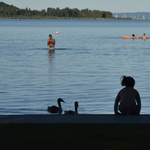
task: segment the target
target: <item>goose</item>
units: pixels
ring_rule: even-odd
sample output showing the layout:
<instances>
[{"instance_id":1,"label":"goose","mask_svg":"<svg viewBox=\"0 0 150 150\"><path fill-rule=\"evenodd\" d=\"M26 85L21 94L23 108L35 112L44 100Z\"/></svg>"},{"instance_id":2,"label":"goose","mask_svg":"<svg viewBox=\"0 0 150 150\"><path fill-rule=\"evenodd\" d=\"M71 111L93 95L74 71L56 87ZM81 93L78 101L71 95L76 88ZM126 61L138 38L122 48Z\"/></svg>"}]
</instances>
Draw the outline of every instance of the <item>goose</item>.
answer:
<instances>
[{"instance_id":1,"label":"goose","mask_svg":"<svg viewBox=\"0 0 150 150\"><path fill-rule=\"evenodd\" d=\"M61 102L65 102L64 103L66 102L60 98L58 98L57 101L59 107L55 106L48 106L47 111L51 113L57 113L61 114L62 112Z\"/></svg>"},{"instance_id":2,"label":"goose","mask_svg":"<svg viewBox=\"0 0 150 150\"><path fill-rule=\"evenodd\" d=\"M75 107L75 111L69 110L64 112L64 114L78 114L77 109L79 106L77 101L74 103Z\"/></svg>"}]
</instances>

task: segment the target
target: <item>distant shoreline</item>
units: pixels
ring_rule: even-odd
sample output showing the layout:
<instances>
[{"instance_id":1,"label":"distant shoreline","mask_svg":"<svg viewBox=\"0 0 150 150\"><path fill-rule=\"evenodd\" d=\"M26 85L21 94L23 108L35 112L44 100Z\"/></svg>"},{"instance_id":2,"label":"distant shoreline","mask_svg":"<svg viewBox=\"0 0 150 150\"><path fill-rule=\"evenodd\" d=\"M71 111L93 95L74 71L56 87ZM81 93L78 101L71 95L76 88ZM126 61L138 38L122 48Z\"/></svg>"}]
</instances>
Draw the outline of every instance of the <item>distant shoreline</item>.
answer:
<instances>
[{"instance_id":1,"label":"distant shoreline","mask_svg":"<svg viewBox=\"0 0 150 150\"><path fill-rule=\"evenodd\" d=\"M47 19L54 20L52 19L65 20L150 20L150 18L118 18L114 17L108 18L104 18L90 17L46 17L32 16L28 17L30 16L20 16L6 17L0 16L0 19L14 19L18 20L23 19L42 19L49 20Z\"/></svg>"},{"instance_id":2,"label":"distant shoreline","mask_svg":"<svg viewBox=\"0 0 150 150\"><path fill-rule=\"evenodd\" d=\"M99 18L85 17L40 17L36 16L38 17L34 16L34 17L25 16L17 17L19 16L15 17L17 16L11 17L1 17L0 15L0 19L14 19L18 20L23 19L42 19L49 20L47 19L53 20L51 19L65 20L130 20L133 18L113 18L115 17L111 18Z\"/></svg>"}]
</instances>

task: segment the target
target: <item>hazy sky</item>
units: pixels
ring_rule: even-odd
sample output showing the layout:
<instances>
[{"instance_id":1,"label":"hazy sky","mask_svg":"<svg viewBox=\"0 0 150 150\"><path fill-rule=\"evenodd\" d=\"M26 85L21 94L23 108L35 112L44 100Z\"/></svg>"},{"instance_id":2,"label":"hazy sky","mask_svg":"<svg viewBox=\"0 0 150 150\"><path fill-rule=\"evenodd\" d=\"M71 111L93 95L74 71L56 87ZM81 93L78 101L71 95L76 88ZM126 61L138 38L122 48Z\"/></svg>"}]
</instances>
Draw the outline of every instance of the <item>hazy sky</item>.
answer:
<instances>
[{"instance_id":1,"label":"hazy sky","mask_svg":"<svg viewBox=\"0 0 150 150\"><path fill-rule=\"evenodd\" d=\"M55 8L58 7L61 9L66 7L73 8L78 8L79 10L87 8L91 10L98 10L111 11L112 13L123 12L150 12L150 0L3 0L3 2L8 4L11 5L11 4L17 7L25 9L26 7L31 9L32 10L34 9L39 10L46 9L49 7Z\"/></svg>"}]
</instances>

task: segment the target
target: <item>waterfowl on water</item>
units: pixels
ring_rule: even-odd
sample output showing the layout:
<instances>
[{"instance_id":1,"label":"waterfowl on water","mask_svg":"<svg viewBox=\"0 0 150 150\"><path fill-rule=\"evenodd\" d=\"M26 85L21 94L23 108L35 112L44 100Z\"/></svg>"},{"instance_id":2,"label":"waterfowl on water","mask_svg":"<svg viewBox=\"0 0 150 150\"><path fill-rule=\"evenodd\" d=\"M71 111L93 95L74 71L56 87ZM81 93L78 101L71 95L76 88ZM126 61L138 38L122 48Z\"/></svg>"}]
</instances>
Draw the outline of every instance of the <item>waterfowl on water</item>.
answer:
<instances>
[{"instance_id":1,"label":"waterfowl on water","mask_svg":"<svg viewBox=\"0 0 150 150\"><path fill-rule=\"evenodd\" d=\"M78 114L77 108L79 107L77 100L74 104L75 108L75 111L71 110L65 111L64 114Z\"/></svg>"},{"instance_id":2,"label":"waterfowl on water","mask_svg":"<svg viewBox=\"0 0 150 150\"><path fill-rule=\"evenodd\" d=\"M61 114L62 112L61 102L66 102L60 98L57 99L58 107L56 106L48 106L47 111L51 113L57 113Z\"/></svg>"}]
</instances>

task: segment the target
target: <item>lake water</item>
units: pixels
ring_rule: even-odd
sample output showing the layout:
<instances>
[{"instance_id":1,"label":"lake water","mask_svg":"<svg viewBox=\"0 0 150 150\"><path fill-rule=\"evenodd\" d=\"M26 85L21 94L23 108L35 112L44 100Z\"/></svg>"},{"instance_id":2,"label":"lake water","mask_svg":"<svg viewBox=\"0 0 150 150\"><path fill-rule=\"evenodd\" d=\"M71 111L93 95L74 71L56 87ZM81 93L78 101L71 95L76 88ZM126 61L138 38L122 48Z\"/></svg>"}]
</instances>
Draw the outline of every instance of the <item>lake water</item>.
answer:
<instances>
[{"instance_id":1,"label":"lake water","mask_svg":"<svg viewBox=\"0 0 150 150\"><path fill-rule=\"evenodd\" d=\"M120 77L123 75L132 76L136 82L135 87L140 93L142 104L141 114L150 114L150 40L134 39L122 39L122 35L131 36L133 33L137 36L142 36L144 32L150 39L150 32L149 28L150 24L150 20L28 20L0 19L0 115L13 114L48 114L47 110L47 106L53 105L57 105L57 98L61 97L67 103L62 103L63 110L74 110L74 102L79 101L79 114L113 114L113 107L116 95L122 87L120 84ZM49 53L47 43L49 33L56 39L55 53ZM53 34L58 31L58 35Z\"/></svg>"}]
</instances>

